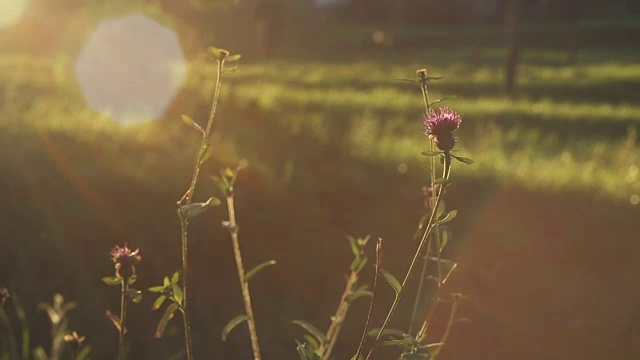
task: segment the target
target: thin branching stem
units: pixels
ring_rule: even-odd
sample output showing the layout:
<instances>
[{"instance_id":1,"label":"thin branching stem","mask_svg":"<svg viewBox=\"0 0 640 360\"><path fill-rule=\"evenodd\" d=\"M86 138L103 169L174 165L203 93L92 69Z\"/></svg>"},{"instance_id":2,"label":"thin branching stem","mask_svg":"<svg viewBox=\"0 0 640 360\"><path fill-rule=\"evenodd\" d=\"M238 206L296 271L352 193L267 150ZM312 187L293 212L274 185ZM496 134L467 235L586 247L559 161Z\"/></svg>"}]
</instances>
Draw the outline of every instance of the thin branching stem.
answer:
<instances>
[{"instance_id":1,"label":"thin branching stem","mask_svg":"<svg viewBox=\"0 0 640 360\"><path fill-rule=\"evenodd\" d=\"M240 250L238 234L238 228L235 213L234 197L232 193L226 197L229 217L228 227L232 241L234 254L244 302L252 347L254 356L254 360L261 360L261 356L255 322L252 306L248 281L247 283L243 262L242 255Z\"/></svg>"},{"instance_id":2,"label":"thin branching stem","mask_svg":"<svg viewBox=\"0 0 640 360\"><path fill-rule=\"evenodd\" d=\"M408 330L409 335L412 331L415 323L424 285L426 278L430 252L432 245L432 239L430 236L427 246L426 254L423 260L423 265L418 286L418 288L414 302ZM426 75L426 69L423 74L422 70L418 72L418 77L425 107L426 115L424 116L429 116L431 110L429 101L427 80ZM434 185L433 185L436 179L436 163L434 157L430 157L430 184L432 187L431 194L435 193ZM432 153L435 149L434 139L430 139L429 144L429 149ZM430 205L434 210L435 202L435 197L431 196L430 201ZM437 226L435 230L436 237L439 237L439 232Z\"/></svg>"},{"instance_id":3,"label":"thin branching stem","mask_svg":"<svg viewBox=\"0 0 640 360\"><path fill-rule=\"evenodd\" d=\"M368 334L375 307L375 304L379 274L382 264L382 239L378 239L376 250L376 262L375 273L373 282L372 297L369 310L360 344L354 357L355 360L359 360L361 354L365 344L367 335Z\"/></svg>"},{"instance_id":4,"label":"thin branching stem","mask_svg":"<svg viewBox=\"0 0 640 360\"><path fill-rule=\"evenodd\" d=\"M119 346L119 360L125 360L125 336L126 326L125 324L127 312L127 302L128 282L128 278L122 278L121 289L121 306L120 311Z\"/></svg>"},{"instance_id":5,"label":"thin branching stem","mask_svg":"<svg viewBox=\"0 0 640 360\"><path fill-rule=\"evenodd\" d=\"M183 312L183 325L184 331L186 352L188 360L193 360L192 344L188 301L189 297L189 290L188 281L189 277L188 268L188 220L181 209L186 208L191 205L201 166L201 157L208 145L208 141L212 127L220 92L222 72L224 63L224 60L218 60L217 75L213 101L206 129L203 135L189 188L186 193L186 198L181 199L178 203L181 226L182 269L182 278L183 304L181 304Z\"/></svg>"},{"instance_id":6,"label":"thin branching stem","mask_svg":"<svg viewBox=\"0 0 640 360\"><path fill-rule=\"evenodd\" d=\"M352 293L353 289L357 282L358 278L358 272L352 271L349 277L348 277L344 292L335 314L325 336L327 340L327 343L322 345L319 352L321 355L322 360L328 360L330 357L342 327L351 303L348 296Z\"/></svg>"},{"instance_id":7,"label":"thin branching stem","mask_svg":"<svg viewBox=\"0 0 640 360\"><path fill-rule=\"evenodd\" d=\"M435 299L433 304L430 308L425 320L423 323L421 328L417 334L415 338L420 338L426 335L429 325L435 313L436 308L440 301L441 292L443 281L441 270L441 259L440 252L438 249L437 253L438 255L436 260L437 260L439 268L438 279L438 286L436 292ZM446 173L447 179L449 175L450 171L451 158L449 154L445 154L445 165L448 160L449 166L449 173ZM439 243L435 246L440 247ZM446 172L446 166L445 169Z\"/></svg>"},{"instance_id":8,"label":"thin branching stem","mask_svg":"<svg viewBox=\"0 0 640 360\"><path fill-rule=\"evenodd\" d=\"M417 248L406 274L401 284L400 290L398 292L384 321L366 358L367 360L370 359L382 335L398 305L399 301L417 261L428 238L432 231L437 208L440 203L445 186L446 188L446 183L439 187L439 189L433 209L424 233L418 247ZM448 180L450 175L451 157L449 153L445 151L444 158L444 163L443 178Z\"/></svg>"}]
</instances>

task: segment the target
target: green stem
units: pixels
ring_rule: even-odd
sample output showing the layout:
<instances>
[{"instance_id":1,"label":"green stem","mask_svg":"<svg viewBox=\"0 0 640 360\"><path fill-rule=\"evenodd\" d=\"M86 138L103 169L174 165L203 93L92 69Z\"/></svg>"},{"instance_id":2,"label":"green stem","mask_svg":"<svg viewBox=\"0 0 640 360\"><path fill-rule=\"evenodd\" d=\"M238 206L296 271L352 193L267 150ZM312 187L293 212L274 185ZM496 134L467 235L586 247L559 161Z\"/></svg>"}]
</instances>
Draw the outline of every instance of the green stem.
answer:
<instances>
[{"instance_id":1,"label":"green stem","mask_svg":"<svg viewBox=\"0 0 640 360\"><path fill-rule=\"evenodd\" d=\"M250 335L251 342L254 356L254 360L261 360L261 356L260 351L257 332L255 322L252 306L248 283L246 279L246 274L244 268L243 261L239 245L238 230L235 213L234 198L232 194L227 197L227 204L229 216L229 231L231 236L236 264L242 292Z\"/></svg>"},{"instance_id":2,"label":"green stem","mask_svg":"<svg viewBox=\"0 0 640 360\"><path fill-rule=\"evenodd\" d=\"M356 283L358 278L357 273L358 272L352 271L347 281L347 284L338 307L332 321L326 334L328 344L323 344L320 348L319 354L320 353L323 360L328 360L332 352L340 332L348 311L350 304L348 297Z\"/></svg>"},{"instance_id":3,"label":"green stem","mask_svg":"<svg viewBox=\"0 0 640 360\"><path fill-rule=\"evenodd\" d=\"M366 358L368 360L372 355L382 335L399 303L399 301L417 261L429 235L434 227L432 225L434 221L437 207L441 200L442 194L446 185L440 186L434 207L422 238L416 251L401 285L401 287L383 323L371 349ZM449 153L445 152L444 157L445 155L443 178L448 179L450 174L451 158Z\"/></svg>"},{"instance_id":4,"label":"green stem","mask_svg":"<svg viewBox=\"0 0 640 360\"><path fill-rule=\"evenodd\" d=\"M182 212L183 211L179 211L181 226L182 269L182 277L183 303L181 304L183 312L183 324L187 357L188 360L193 360L192 344L188 301L189 297L189 290L188 281L189 277L188 268L188 221ZM186 199L183 204L181 200L178 203L179 209L185 208L191 205L201 166L200 160L203 153L206 150L211 131L220 93L222 72L223 70L224 60L219 60L218 62L216 83L213 100L209 117L205 131L203 135L189 188L186 193Z\"/></svg>"},{"instance_id":5,"label":"green stem","mask_svg":"<svg viewBox=\"0 0 640 360\"><path fill-rule=\"evenodd\" d=\"M120 321L119 344L119 360L125 360L125 334L126 328L125 326L127 306L128 279L122 278L121 292Z\"/></svg>"},{"instance_id":6,"label":"green stem","mask_svg":"<svg viewBox=\"0 0 640 360\"><path fill-rule=\"evenodd\" d=\"M426 333L431 320L435 313L435 310L440 301L440 297L441 287L443 280L441 272L441 260L440 251L439 249L440 245L439 243L435 245L438 247L437 255L438 253L437 261L439 266L438 285L436 292L435 301L433 305L429 309L426 319L423 323L421 328L416 337L417 338L423 337ZM445 155L445 175L448 180L450 172L451 162L451 157L448 151ZM446 171L448 167L448 172Z\"/></svg>"},{"instance_id":7,"label":"green stem","mask_svg":"<svg viewBox=\"0 0 640 360\"><path fill-rule=\"evenodd\" d=\"M429 256L431 248L431 239L430 237L427 247L427 253L423 260L423 265L420 277L418 288L414 302L408 330L409 335L412 331L415 323L418 310L426 277ZM423 76L420 71L418 76L426 112L427 117L430 113L430 108L426 75L426 69ZM435 192L434 183L436 179L435 158L431 156L430 161L430 177L432 189L432 194ZM430 145L429 149L432 153L435 149L434 139L430 139L429 143ZM431 195L430 204L433 210L435 208L435 198ZM437 227L435 233L439 239L439 232Z\"/></svg>"},{"instance_id":8,"label":"green stem","mask_svg":"<svg viewBox=\"0 0 640 360\"><path fill-rule=\"evenodd\" d=\"M378 239L376 250L376 258L377 258L374 278L371 303L365 325L364 331L358 348L355 357L354 355L354 360L359 360L359 357L361 354L365 344L367 335L369 330L375 307L375 302L377 291L377 286L379 275L379 271L381 267L382 263L382 239Z\"/></svg>"}]
</instances>

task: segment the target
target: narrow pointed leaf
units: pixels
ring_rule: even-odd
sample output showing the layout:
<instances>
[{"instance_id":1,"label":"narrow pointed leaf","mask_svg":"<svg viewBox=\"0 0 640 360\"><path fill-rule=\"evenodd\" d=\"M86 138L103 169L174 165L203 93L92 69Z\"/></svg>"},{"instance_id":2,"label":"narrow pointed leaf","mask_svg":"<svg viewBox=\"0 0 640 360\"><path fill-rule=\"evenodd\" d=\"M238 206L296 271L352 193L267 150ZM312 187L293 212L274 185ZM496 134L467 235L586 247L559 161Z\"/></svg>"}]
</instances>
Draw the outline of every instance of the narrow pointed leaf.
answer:
<instances>
[{"instance_id":1,"label":"narrow pointed leaf","mask_svg":"<svg viewBox=\"0 0 640 360\"><path fill-rule=\"evenodd\" d=\"M205 132L192 118L187 115L183 115L185 114L181 115L182 120L188 125L197 130L204 135L206 133Z\"/></svg>"},{"instance_id":2,"label":"narrow pointed leaf","mask_svg":"<svg viewBox=\"0 0 640 360\"><path fill-rule=\"evenodd\" d=\"M181 272L177 271L172 275L170 282L172 284L177 284L180 278L180 273Z\"/></svg>"},{"instance_id":3,"label":"narrow pointed leaf","mask_svg":"<svg viewBox=\"0 0 640 360\"><path fill-rule=\"evenodd\" d=\"M152 310L155 311L159 309L163 304L166 299L166 296L162 295L155 300L152 306Z\"/></svg>"},{"instance_id":4,"label":"narrow pointed leaf","mask_svg":"<svg viewBox=\"0 0 640 360\"><path fill-rule=\"evenodd\" d=\"M171 283L169 277L167 276L165 276L163 280L163 285L166 287L170 286Z\"/></svg>"},{"instance_id":5,"label":"narrow pointed leaf","mask_svg":"<svg viewBox=\"0 0 640 360\"><path fill-rule=\"evenodd\" d=\"M227 58L229 54L228 50L221 49L211 46L209 48L209 52L215 60L223 60Z\"/></svg>"},{"instance_id":6,"label":"narrow pointed leaf","mask_svg":"<svg viewBox=\"0 0 640 360\"><path fill-rule=\"evenodd\" d=\"M217 206L221 203L219 199L211 197L207 202L201 203L194 203L187 206L183 206L181 209L184 215L187 219L192 219L206 211L210 207Z\"/></svg>"},{"instance_id":7,"label":"narrow pointed leaf","mask_svg":"<svg viewBox=\"0 0 640 360\"><path fill-rule=\"evenodd\" d=\"M222 340L225 341L232 330L237 326L248 319L246 315L242 314L244 315L239 315L234 318L228 322L226 326L223 328L222 335Z\"/></svg>"},{"instance_id":8,"label":"narrow pointed leaf","mask_svg":"<svg viewBox=\"0 0 640 360\"><path fill-rule=\"evenodd\" d=\"M474 163L474 160L473 160L469 158L452 155L453 158L465 164L470 165Z\"/></svg>"},{"instance_id":9,"label":"narrow pointed leaf","mask_svg":"<svg viewBox=\"0 0 640 360\"><path fill-rule=\"evenodd\" d=\"M437 357L441 350L444 345L444 343L433 343L428 345L427 345L426 349L428 353L430 358Z\"/></svg>"},{"instance_id":10,"label":"narrow pointed leaf","mask_svg":"<svg viewBox=\"0 0 640 360\"><path fill-rule=\"evenodd\" d=\"M119 332L121 328L121 325L120 318L112 313L110 312L112 311L107 310L105 314L110 321L111 321L118 331ZM126 327L125 326L124 331L125 335L127 331Z\"/></svg>"},{"instance_id":11,"label":"narrow pointed leaf","mask_svg":"<svg viewBox=\"0 0 640 360\"><path fill-rule=\"evenodd\" d=\"M399 359L400 360L428 360L432 358L427 354L417 353L416 353L403 353Z\"/></svg>"},{"instance_id":12,"label":"narrow pointed leaf","mask_svg":"<svg viewBox=\"0 0 640 360\"><path fill-rule=\"evenodd\" d=\"M422 154L422 155L430 157L441 155L444 152L440 151L425 151L420 153Z\"/></svg>"},{"instance_id":13,"label":"narrow pointed leaf","mask_svg":"<svg viewBox=\"0 0 640 360\"><path fill-rule=\"evenodd\" d=\"M449 222L454 219L457 215L458 211L456 210L452 210L442 219L433 224L435 225L440 225Z\"/></svg>"},{"instance_id":14,"label":"narrow pointed leaf","mask_svg":"<svg viewBox=\"0 0 640 360\"><path fill-rule=\"evenodd\" d=\"M182 306L183 302L183 292L179 284L172 284L172 287L173 297L178 304Z\"/></svg>"},{"instance_id":15,"label":"narrow pointed leaf","mask_svg":"<svg viewBox=\"0 0 640 360\"><path fill-rule=\"evenodd\" d=\"M386 281L389 283L394 290L397 296L399 295L402 287L399 281L390 273L384 269L380 269L381 272Z\"/></svg>"},{"instance_id":16,"label":"narrow pointed leaf","mask_svg":"<svg viewBox=\"0 0 640 360\"><path fill-rule=\"evenodd\" d=\"M205 150L204 148L202 152L200 155L199 160L199 164L203 164L204 162L210 158L213 153L213 147L209 145L206 145Z\"/></svg>"},{"instance_id":17,"label":"narrow pointed leaf","mask_svg":"<svg viewBox=\"0 0 640 360\"><path fill-rule=\"evenodd\" d=\"M436 179L433 183L433 185L448 185L450 182L450 180L445 178L438 178L440 179Z\"/></svg>"},{"instance_id":18,"label":"narrow pointed leaf","mask_svg":"<svg viewBox=\"0 0 640 360\"><path fill-rule=\"evenodd\" d=\"M168 323L173 317L175 313L175 311L179 308L177 304L175 303L171 303L167 308L163 316L159 322L154 337L157 338L161 338L163 335L165 330Z\"/></svg>"},{"instance_id":19,"label":"narrow pointed leaf","mask_svg":"<svg viewBox=\"0 0 640 360\"><path fill-rule=\"evenodd\" d=\"M308 345L314 352L319 349L320 345L320 344L317 339L310 335L307 334L303 335L303 337Z\"/></svg>"},{"instance_id":20,"label":"narrow pointed leaf","mask_svg":"<svg viewBox=\"0 0 640 360\"><path fill-rule=\"evenodd\" d=\"M351 302L359 298L364 297L368 297L373 296L373 293L371 291L367 290L357 290L352 292L347 296L347 300Z\"/></svg>"},{"instance_id":21,"label":"narrow pointed leaf","mask_svg":"<svg viewBox=\"0 0 640 360\"><path fill-rule=\"evenodd\" d=\"M121 279L117 277L113 276L106 276L108 277L103 277L102 280L105 284L112 286L119 285L121 285Z\"/></svg>"},{"instance_id":22,"label":"narrow pointed leaf","mask_svg":"<svg viewBox=\"0 0 640 360\"><path fill-rule=\"evenodd\" d=\"M166 291L167 288L164 286L154 286L149 288L148 287L148 291L154 293L161 293L165 291Z\"/></svg>"},{"instance_id":23,"label":"narrow pointed leaf","mask_svg":"<svg viewBox=\"0 0 640 360\"><path fill-rule=\"evenodd\" d=\"M326 343L327 340L324 334L311 324L305 321L301 320L294 320L293 323L294 324L299 326L306 330L306 331L317 339L322 344Z\"/></svg>"},{"instance_id":24,"label":"narrow pointed leaf","mask_svg":"<svg viewBox=\"0 0 640 360\"><path fill-rule=\"evenodd\" d=\"M385 329L382 334L382 337L389 336L405 337L406 335L404 332L398 329ZM373 328L368 332L368 336L373 337L377 337L377 336L380 332L380 328Z\"/></svg>"},{"instance_id":25,"label":"narrow pointed leaf","mask_svg":"<svg viewBox=\"0 0 640 360\"><path fill-rule=\"evenodd\" d=\"M276 264L276 260L272 260L261 263L248 272L247 273L245 277L245 281L247 282L254 276L258 273L265 268Z\"/></svg>"},{"instance_id":26,"label":"narrow pointed leaf","mask_svg":"<svg viewBox=\"0 0 640 360\"><path fill-rule=\"evenodd\" d=\"M415 341L414 339L410 338L404 338L406 339L401 339L389 340L382 342L382 345L385 346L403 346L408 345Z\"/></svg>"}]
</instances>

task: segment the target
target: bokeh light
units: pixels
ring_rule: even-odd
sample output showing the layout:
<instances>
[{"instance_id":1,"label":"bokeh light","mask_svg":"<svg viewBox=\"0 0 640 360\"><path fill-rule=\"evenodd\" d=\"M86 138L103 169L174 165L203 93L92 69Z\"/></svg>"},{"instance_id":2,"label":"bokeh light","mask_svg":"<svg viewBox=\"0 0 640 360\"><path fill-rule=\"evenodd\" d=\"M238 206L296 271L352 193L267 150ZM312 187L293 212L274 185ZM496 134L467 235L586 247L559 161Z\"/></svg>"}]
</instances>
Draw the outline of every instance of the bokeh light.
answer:
<instances>
[{"instance_id":1,"label":"bokeh light","mask_svg":"<svg viewBox=\"0 0 640 360\"><path fill-rule=\"evenodd\" d=\"M96 28L90 39L76 60L75 71L81 90L88 104L96 110L106 114L121 124L133 124L158 118L162 115L185 79L186 73L184 56L178 39L174 32L144 14L136 14L102 21Z\"/></svg>"},{"instance_id":2,"label":"bokeh light","mask_svg":"<svg viewBox=\"0 0 640 360\"><path fill-rule=\"evenodd\" d=\"M0 28L1 28L13 25L15 22L19 20L24 13L26 9L28 1L26 0L0 0Z\"/></svg>"}]
</instances>

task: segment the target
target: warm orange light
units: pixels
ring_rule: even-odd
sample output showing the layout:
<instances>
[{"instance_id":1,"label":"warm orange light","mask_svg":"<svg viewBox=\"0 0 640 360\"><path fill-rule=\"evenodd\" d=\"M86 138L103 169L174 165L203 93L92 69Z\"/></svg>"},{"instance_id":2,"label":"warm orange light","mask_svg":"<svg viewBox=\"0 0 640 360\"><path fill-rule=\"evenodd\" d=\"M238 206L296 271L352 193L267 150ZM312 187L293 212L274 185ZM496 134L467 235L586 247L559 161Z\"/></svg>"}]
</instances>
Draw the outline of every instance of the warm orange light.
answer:
<instances>
[{"instance_id":1,"label":"warm orange light","mask_svg":"<svg viewBox=\"0 0 640 360\"><path fill-rule=\"evenodd\" d=\"M10 26L20 19L24 12L26 8L28 0L0 0L0 28Z\"/></svg>"}]
</instances>

